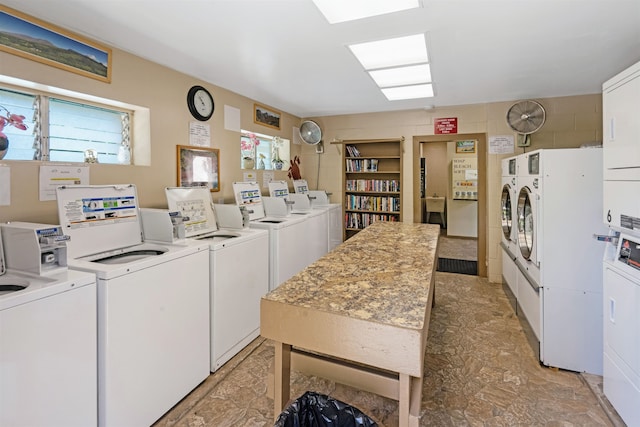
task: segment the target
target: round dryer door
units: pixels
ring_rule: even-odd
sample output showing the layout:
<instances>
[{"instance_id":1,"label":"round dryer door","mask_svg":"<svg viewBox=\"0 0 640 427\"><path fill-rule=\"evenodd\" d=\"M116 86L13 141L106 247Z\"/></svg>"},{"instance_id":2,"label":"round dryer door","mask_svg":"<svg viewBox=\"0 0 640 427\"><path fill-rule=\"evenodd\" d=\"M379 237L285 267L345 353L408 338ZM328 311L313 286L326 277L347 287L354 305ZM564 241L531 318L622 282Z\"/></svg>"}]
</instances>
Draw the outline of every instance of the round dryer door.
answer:
<instances>
[{"instance_id":1,"label":"round dryer door","mask_svg":"<svg viewBox=\"0 0 640 427\"><path fill-rule=\"evenodd\" d=\"M511 240L512 234L512 210L511 193L511 189L509 185L505 184L502 189L501 204L501 222L503 235L506 240Z\"/></svg>"},{"instance_id":2,"label":"round dryer door","mask_svg":"<svg viewBox=\"0 0 640 427\"><path fill-rule=\"evenodd\" d=\"M518 244L522 255L525 259L530 260L533 249L534 239L534 216L532 204L532 195L528 187L523 187L519 192L517 208L518 222Z\"/></svg>"}]
</instances>

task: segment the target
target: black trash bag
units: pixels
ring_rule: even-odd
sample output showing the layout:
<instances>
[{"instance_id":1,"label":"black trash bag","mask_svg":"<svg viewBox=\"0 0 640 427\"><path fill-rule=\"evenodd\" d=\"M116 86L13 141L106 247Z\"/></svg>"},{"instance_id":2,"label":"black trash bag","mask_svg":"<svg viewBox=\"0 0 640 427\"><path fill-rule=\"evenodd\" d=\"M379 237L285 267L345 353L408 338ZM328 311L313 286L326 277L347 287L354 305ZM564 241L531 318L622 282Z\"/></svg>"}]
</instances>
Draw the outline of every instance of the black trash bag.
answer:
<instances>
[{"instance_id":1,"label":"black trash bag","mask_svg":"<svg viewBox=\"0 0 640 427\"><path fill-rule=\"evenodd\" d=\"M280 414L273 427L378 427L377 423L356 408L340 401L319 393L307 391Z\"/></svg>"}]
</instances>

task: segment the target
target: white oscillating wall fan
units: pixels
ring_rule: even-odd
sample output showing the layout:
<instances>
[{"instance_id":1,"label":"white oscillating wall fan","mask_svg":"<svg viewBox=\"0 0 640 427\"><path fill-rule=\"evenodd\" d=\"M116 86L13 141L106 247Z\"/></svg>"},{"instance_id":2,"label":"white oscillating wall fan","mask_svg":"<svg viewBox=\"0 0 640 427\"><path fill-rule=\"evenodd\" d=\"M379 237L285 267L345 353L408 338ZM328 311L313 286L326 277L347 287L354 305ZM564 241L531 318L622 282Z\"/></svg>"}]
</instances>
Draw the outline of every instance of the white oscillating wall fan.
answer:
<instances>
[{"instance_id":1,"label":"white oscillating wall fan","mask_svg":"<svg viewBox=\"0 0 640 427\"><path fill-rule=\"evenodd\" d=\"M316 146L316 153L320 154L323 153L322 135L322 131L319 125L315 122L311 120L306 120L301 123L299 130L301 138L305 144L309 145Z\"/></svg>"},{"instance_id":2,"label":"white oscillating wall fan","mask_svg":"<svg viewBox=\"0 0 640 427\"><path fill-rule=\"evenodd\" d=\"M509 126L518 133L518 138L517 145L520 147L525 147L530 145L530 135L539 130L544 124L546 117L545 110L541 104L532 100L524 100L516 103L511 106L507 112L506 119Z\"/></svg>"}]
</instances>

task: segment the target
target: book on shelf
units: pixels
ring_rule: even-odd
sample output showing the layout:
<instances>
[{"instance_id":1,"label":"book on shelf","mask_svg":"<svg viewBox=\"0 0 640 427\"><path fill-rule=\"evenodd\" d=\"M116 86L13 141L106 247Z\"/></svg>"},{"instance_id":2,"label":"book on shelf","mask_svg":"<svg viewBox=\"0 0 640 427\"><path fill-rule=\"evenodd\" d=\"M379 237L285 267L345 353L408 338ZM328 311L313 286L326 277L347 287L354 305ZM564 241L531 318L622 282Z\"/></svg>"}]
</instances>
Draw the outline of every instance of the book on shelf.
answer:
<instances>
[{"instance_id":1,"label":"book on shelf","mask_svg":"<svg viewBox=\"0 0 640 427\"><path fill-rule=\"evenodd\" d=\"M360 157L360 153L356 146L352 145L346 145L345 147L349 156L347 157Z\"/></svg>"},{"instance_id":2,"label":"book on shelf","mask_svg":"<svg viewBox=\"0 0 640 427\"><path fill-rule=\"evenodd\" d=\"M346 159L346 172L378 172L378 159Z\"/></svg>"}]
</instances>

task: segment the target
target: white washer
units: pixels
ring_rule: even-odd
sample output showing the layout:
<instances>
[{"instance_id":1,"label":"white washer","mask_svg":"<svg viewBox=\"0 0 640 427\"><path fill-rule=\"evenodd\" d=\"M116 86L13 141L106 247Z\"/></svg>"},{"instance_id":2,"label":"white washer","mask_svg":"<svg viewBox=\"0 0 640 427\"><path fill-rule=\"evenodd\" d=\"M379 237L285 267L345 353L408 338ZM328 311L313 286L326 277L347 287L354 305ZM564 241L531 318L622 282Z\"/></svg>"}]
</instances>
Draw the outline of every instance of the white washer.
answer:
<instances>
[{"instance_id":1,"label":"white washer","mask_svg":"<svg viewBox=\"0 0 640 427\"><path fill-rule=\"evenodd\" d=\"M305 185L305 192L300 192L292 194L288 194L288 186L286 181L271 181L269 185L270 196L284 198L288 202L292 203L291 216L303 215L305 219L305 232L307 237L305 254L306 258L304 262L305 266L311 264L326 254L329 246L329 228L328 210L324 208L312 208L312 200L306 188L306 181L304 181ZM266 204L265 209L269 211ZM294 181L295 184L300 181Z\"/></svg>"},{"instance_id":2,"label":"white washer","mask_svg":"<svg viewBox=\"0 0 640 427\"><path fill-rule=\"evenodd\" d=\"M640 367L640 336L638 332L640 325L640 232L625 231L620 233L615 245L607 244L608 248L605 252L604 263L604 332L603 383L604 393L626 424L630 426L640 425Z\"/></svg>"},{"instance_id":3,"label":"white washer","mask_svg":"<svg viewBox=\"0 0 640 427\"><path fill-rule=\"evenodd\" d=\"M208 245L163 245L143 243L136 190L134 185L106 186L62 186L57 188L58 215L62 228L71 238L69 245L69 268L95 273L97 280L98 326L98 426L136 426L151 425L209 375L209 288Z\"/></svg>"},{"instance_id":4,"label":"white washer","mask_svg":"<svg viewBox=\"0 0 640 427\"><path fill-rule=\"evenodd\" d=\"M311 209L326 211L327 215L327 223L328 243L327 251L328 253L343 242L343 236L342 205L329 202L329 196L325 191L309 190L308 185L306 180L301 179L293 181L294 191L298 194L308 194L311 205Z\"/></svg>"},{"instance_id":5,"label":"white washer","mask_svg":"<svg viewBox=\"0 0 640 427\"><path fill-rule=\"evenodd\" d=\"M211 356L210 369L213 373L259 335L260 319L260 300L269 290L269 235L267 230L245 228L241 229L226 229L218 228L225 205L219 205L217 210L212 209L210 191L206 188L167 188L166 193L169 210L179 212L190 219L185 221L185 237L209 243L211 326ZM233 205L237 215L241 217L240 209Z\"/></svg>"},{"instance_id":6,"label":"white washer","mask_svg":"<svg viewBox=\"0 0 640 427\"><path fill-rule=\"evenodd\" d=\"M502 160L501 222L502 235L501 236L502 258L502 277L513 297L517 299L517 268L515 262L518 250L517 243L517 193L518 189L517 184L517 157L510 157Z\"/></svg>"},{"instance_id":7,"label":"white washer","mask_svg":"<svg viewBox=\"0 0 640 427\"><path fill-rule=\"evenodd\" d=\"M519 156L518 175L518 242L521 250L516 262L518 266L518 304L539 341L539 358L544 365L580 372L602 375L602 244L592 235L607 232L601 221L602 203L602 148L586 148L582 149L558 149L533 151Z\"/></svg>"},{"instance_id":8,"label":"white washer","mask_svg":"<svg viewBox=\"0 0 640 427\"><path fill-rule=\"evenodd\" d=\"M269 260L270 272L269 291L274 289L300 271L308 265L306 256L308 238L304 216L295 216L291 215L283 217L266 216L259 185L254 182L235 182L233 185L235 197L237 204L248 212L250 220L249 224L250 228L265 229L269 231Z\"/></svg>"},{"instance_id":9,"label":"white washer","mask_svg":"<svg viewBox=\"0 0 640 427\"><path fill-rule=\"evenodd\" d=\"M0 426L22 427L45 426L59 427L78 426L95 426L97 422L96 285L95 274L66 270L42 277L5 268L2 243L0 239Z\"/></svg>"}]
</instances>

